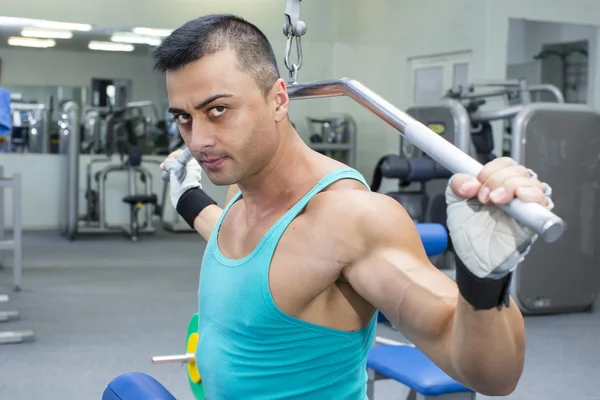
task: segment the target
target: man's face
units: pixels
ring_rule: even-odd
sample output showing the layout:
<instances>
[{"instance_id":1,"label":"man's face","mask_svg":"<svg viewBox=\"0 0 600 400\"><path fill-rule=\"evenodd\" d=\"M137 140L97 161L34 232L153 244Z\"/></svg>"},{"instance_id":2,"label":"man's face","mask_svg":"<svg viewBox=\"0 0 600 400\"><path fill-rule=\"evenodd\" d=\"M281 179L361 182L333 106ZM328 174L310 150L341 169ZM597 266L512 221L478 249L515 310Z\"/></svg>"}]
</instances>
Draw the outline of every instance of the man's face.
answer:
<instances>
[{"instance_id":1,"label":"man's face","mask_svg":"<svg viewBox=\"0 0 600 400\"><path fill-rule=\"evenodd\" d=\"M276 83L266 99L252 76L239 70L236 66L237 62L235 52L228 50L223 50L192 63L179 70L167 72L166 79L170 107L170 111L178 123L180 132L186 144L200 164L210 180L216 185L227 185L239 182L259 172L272 158L275 153L278 142L276 123L281 120L281 111L287 112L287 94L286 103L282 110L280 89Z\"/></svg>"}]
</instances>

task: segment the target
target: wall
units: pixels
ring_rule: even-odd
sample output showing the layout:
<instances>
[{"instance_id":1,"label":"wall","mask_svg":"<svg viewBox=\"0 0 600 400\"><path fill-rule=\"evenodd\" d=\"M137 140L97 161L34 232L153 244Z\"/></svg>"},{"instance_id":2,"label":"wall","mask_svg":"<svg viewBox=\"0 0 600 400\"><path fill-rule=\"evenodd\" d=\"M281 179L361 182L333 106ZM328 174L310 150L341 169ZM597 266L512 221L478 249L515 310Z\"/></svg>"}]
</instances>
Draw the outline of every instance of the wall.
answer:
<instances>
[{"instance_id":1,"label":"wall","mask_svg":"<svg viewBox=\"0 0 600 400\"><path fill-rule=\"evenodd\" d=\"M396 2L392 1L373 1L365 8L361 0L335 0L334 5L336 45L334 49L333 70L335 77L347 76L356 79L401 109L410 107L409 84L409 58L473 50L473 59L470 78L483 79L484 58L488 52L485 48L485 2L478 0L433 0ZM393 129L350 100L339 98L332 101L332 111L337 113L348 112L356 119L358 127L358 168L370 181L376 161L385 154L398 152L399 136Z\"/></svg>"},{"instance_id":2,"label":"wall","mask_svg":"<svg viewBox=\"0 0 600 400\"><path fill-rule=\"evenodd\" d=\"M172 29L195 17L212 13L231 13L240 15L250 20L262 29L270 39L283 38L282 27L284 20L285 0L222 0L218 1L208 0L172 0L167 2L163 0L108 0L83 2L78 0L49 1L45 0L24 0L20 1L3 1L0 15L29 18L40 18L58 21L84 23L107 27L144 27ZM328 42L332 31L331 20L332 1L328 0L302 2L302 16L308 23L311 40Z\"/></svg>"}]
</instances>

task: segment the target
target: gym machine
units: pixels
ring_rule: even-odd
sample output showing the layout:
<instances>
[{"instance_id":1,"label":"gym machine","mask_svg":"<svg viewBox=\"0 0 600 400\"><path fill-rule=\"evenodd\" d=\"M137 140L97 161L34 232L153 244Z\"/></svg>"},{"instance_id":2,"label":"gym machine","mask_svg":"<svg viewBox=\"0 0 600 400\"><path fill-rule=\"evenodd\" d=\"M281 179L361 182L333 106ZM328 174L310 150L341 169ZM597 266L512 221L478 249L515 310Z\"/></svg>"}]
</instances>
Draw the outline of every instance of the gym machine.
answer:
<instances>
[{"instance_id":1,"label":"gym machine","mask_svg":"<svg viewBox=\"0 0 600 400\"><path fill-rule=\"evenodd\" d=\"M462 94L455 92L450 95L456 107L463 107L468 119L464 127L470 127L465 137L470 137L469 154L483 164L495 158L492 123L497 120L506 124L502 154L511 158L539 174L541 180L547 183L556 190L553 195L555 206L553 211L564 217L568 227L559 240L551 245L539 239L519 268L514 273L511 285L511 294L524 314L540 314L574 312L591 310L600 287L600 270L594 266L600 265L600 257L592 250L600 245L600 232L598 216L600 209L600 189L595 182L600 174L600 165L597 161L600 145L597 128L600 124L600 113L585 105L565 104L559 90L551 85L535 85L527 86L523 79L517 82L484 83L479 86L501 87L503 89L490 92ZM429 106L420 106L409 110L410 114L433 130L443 129L434 125L441 119L433 113L436 108L447 110L447 105L443 104L425 112ZM506 107L488 111L480 110L488 97L507 96ZM552 96L552 102L533 102L531 94L549 92ZM435 214L435 208L445 209L445 204L432 204L429 212ZM411 151L403 146L401 156L413 155ZM427 190L441 189L429 184Z\"/></svg>"},{"instance_id":2,"label":"gym machine","mask_svg":"<svg viewBox=\"0 0 600 400\"><path fill-rule=\"evenodd\" d=\"M49 153L50 146L49 133L49 112L46 105L29 103L12 102L10 106L12 118L12 131L10 137L9 142L6 146L12 151L17 152L40 153Z\"/></svg>"},{"instance_id":3,"label":"gym machine","mask_svg":"<svg viewBox=\"0 0 600 400\"><path fill-rule=\"evenodd\" d=\"M161 215L161 208L152 188L152 174L142 166L142 152L137 146L136 124L140 122L140 118L128 118L125 110L112 111L105 119L106 139L106 157L93 158L86 164L86 186L85 190L86 212L82 217L78 214L79 154L81 147L78 134L70 134L79 128L77 104L71 102L66 104L63 113L64 121L60 124L67 130L63 137L68 138L69 188L69 196L65 234L71 241L80 233L109 233L119 231L125 231L132 241L137 241L141 233L151 233L155 231L153 219L155 214ZM106 218L106 181L108 175L118 171L127 173L128 193L122 200L129 208L129 223L125 226L109 224ZM146 211L143 224L139 222L138 214L143 207ZM112 164L113 154L119 154L120 163ZM141 194L137 189L138 177L144 186ZM95 164L107 164L98 171L94 173Z\"/></svg>"}]
</instances>

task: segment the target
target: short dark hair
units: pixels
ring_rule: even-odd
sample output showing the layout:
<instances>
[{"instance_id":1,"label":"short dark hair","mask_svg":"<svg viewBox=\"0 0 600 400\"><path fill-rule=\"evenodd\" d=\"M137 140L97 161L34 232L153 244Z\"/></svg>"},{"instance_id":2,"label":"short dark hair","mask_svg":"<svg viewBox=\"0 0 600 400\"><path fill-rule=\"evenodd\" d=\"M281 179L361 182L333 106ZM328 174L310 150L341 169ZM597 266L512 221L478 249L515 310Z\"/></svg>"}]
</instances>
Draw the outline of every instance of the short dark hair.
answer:
<instances>
[{"instance_id":1,"label":"short dark hair","mask_svg":"<svg viewBox=\"0 0 600 400\"><path fill-rule=\"evenodd\" d=\"M160 72L175 71L206 56L228 48L234 50L237 57L239 69L251 75L266 95L280 75L273 49L265 34L256 26L240 17L228 14L214 14L201 17L188 22L171 33L154 52L155 70Z\"/></svg>"}]
</instances>

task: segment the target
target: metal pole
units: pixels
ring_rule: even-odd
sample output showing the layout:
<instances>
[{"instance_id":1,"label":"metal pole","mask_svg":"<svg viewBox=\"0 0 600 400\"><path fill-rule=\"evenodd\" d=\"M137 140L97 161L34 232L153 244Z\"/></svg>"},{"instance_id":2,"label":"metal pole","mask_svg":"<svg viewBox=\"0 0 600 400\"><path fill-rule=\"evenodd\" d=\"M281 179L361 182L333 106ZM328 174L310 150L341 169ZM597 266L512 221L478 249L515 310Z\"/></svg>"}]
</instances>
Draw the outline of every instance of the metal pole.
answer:
<instances>
[{"instance_id":1,"label":"metal pole","mask_svg":"<svg viewBox=\"0 0 600 400\"><path fill-rule=\"evenodd\" d=\"M69 101L63 107L63 111L67 116L69 129L68 138L68 161L67 174L68 184L67 207L67 219L66 234L69 239L73 240L77 233L78 218L79 182L79 158L80 148L79 125L79 107L74 101Z\"/></svg>"},{"instance_id":2,"label":"metal pole","mask_svg":"<svg viewBox=\"0 0 600 400\"><path fill-rule=\"evenodd\" d=\"M4 213L4 188L1 184L0 187L0 241L4 240L5 234ZM0 179L4 178L3 177L4 172L4 168L1 164L0 167ZM2 263L0 259L0 270L2 267Z\"/></svg>"},{"instance_id":3,"label":"metal pole","mask_svg":"<svg viewBox=\"0 0 600 400\"><path fill-rule=\"evenodd\" d=\"M288 92L291 99L334 97L345 95L351 98L370 111L395 129L412 143L447 169L453 173L464 173L477 177L483 168L481 164L443 138L390 103L357 81L345 78L337 80L295 84L288 85ZM539 235L547 242L553 242L560 238L565 228L564 221L558 217L549 210L537 203L527 203L515 198L509 203L499 207Z\"/></svg>"},{"instance_id":4,"label":"metal pole","mask_svg":"<svg viewBox=\"0 0 600 400\"><path fill-rule=\"evenodd\" d=\"M13 250L13 279L16 292L21 290L22 270L22 189L22 181L21 174L15 173L13 176Z\"/></svg>"},{"instance_id":5,"label":"metal pole","mask_svg":"<svg viewBox=\"0 0 600 400\"><path fill-rule=\"evenodd\" d=\"M152 364L161 364L182 363L187 363L191 361L195 360L195 355L191 353L185 353L187 354L180 355L158 356L152 357Z\"/></svg>"},{"instance_id":6,"label":"metal pole","mask_svg":"<svg viewBox=\"0 0 600 400\"><path fill-rule=\"evenodd\" d=\"M555 99L557 103L565 103L565 100L563 94L558 87L550 84L541 84L537 85L533 85L529 86L529 92L532 93L545 92L549 92Z\"/></svg>"},{"instance_id":7,"label":"metal pole","mask_svg":"<svg viewBox=\"0 0 600 400\"><path fill-rule=\"evenodd\" d=\"M532 103L531 94L528 89L526 81L524 78L520 78L519 81L519 88L521 99L521 103L524 104L528 104Z\"/></svg>"}]
</instances>

